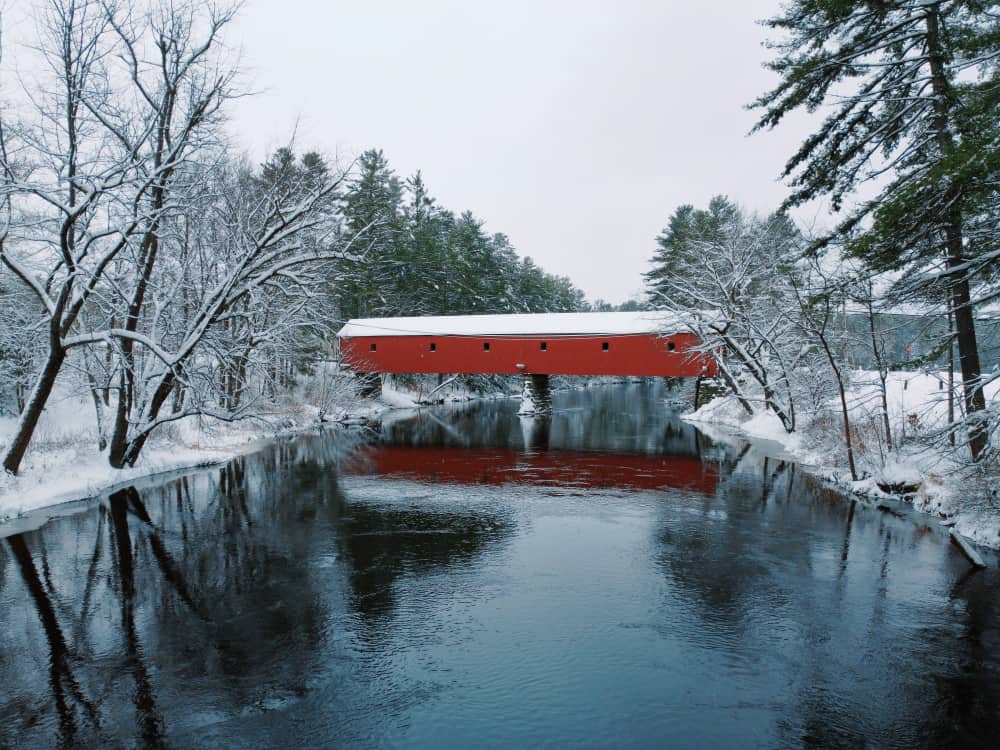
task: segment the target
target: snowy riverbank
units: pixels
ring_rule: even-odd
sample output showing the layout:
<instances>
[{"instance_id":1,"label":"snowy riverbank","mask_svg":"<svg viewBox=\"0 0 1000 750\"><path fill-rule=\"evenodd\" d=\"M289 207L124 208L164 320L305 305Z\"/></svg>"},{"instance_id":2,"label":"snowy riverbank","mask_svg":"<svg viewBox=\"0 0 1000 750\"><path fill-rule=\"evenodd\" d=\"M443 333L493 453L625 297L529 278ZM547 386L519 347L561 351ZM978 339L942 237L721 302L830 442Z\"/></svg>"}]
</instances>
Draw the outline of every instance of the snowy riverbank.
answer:
<instances>
[{"instance_id":1,"label":"snowy riverbank","mask_svg":"<svg viewBox=\"0 0 1000 750\"><path fill-rule=\"evenodd\" d=\"M304 433L332 424L348 425L362 423L393 410L419 408L423 392L390 386L384 388L381 397L370 401L352 397L339 399L321 420L319 408L305 404L284 405L256 418L230 423L208 418L190 417L160 429L150 441L135 467L118 470L109 466L106 452L98 450L93 407L72 398L54 399L44 413L28 453L16 477L0 471L0 524L42 509L96 496L114 487L148 476L221 463L254 450L279 436ZM16 425L15 418L0 418L0 452L9 441ZM449 401L472 400L475 395L459 389L451 389L441 397Z\"/></svg>"},{"instance_id":2,"label":"snowy riverbank","mask_svg":"<svg viewBox=\"0 0 1000 750\"><path fill-rule=\"evenodd\" d=\"M888 414L894 437L893 449L889 451L883 436L877 372L854 371L848 396L859 479L853 480L848 469L838 413L834 406L800 417L798 430L788 434L772 412L761 412L749 418L734 396L720 396L682 418L701 427L722 427L744 436L774 443L784 456L809 467L815 474L855 494L875 500L900 497L884 491L881 487L906 485L917 489L905 497L920 511L935 515L940 522L979 544L1000 550L1000 491L995 480L978 476L931 436L946 425L948 411L946 373L892 372L887 381ZM1000 383L993 383L986 391L987 400L995 402L1000 398Z\"/></svg>"}]
</instances>

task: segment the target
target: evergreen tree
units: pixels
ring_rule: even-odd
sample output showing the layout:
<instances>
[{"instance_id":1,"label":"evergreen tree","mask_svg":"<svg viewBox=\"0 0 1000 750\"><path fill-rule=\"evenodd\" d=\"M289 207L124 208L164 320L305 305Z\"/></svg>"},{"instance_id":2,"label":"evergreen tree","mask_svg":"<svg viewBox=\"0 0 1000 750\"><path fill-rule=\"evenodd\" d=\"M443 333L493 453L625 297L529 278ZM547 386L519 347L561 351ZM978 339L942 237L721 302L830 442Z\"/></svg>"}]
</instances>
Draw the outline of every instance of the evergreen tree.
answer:
<instances>
[{"instance_id":1,"label":"evergreen tree","mask_svg":"<svg viewBox=\"0 0 1000 750\"><path fill-rule=\"evenodd\" d=\"M406 230L406 259L409 269L409 296L405 306L399 313L420 315L437 313L443 310L449 284L449 262L446 236L454 217L439 207L428 192L420 171L406 181L405 190L409 197L403 211L403 219Z\"/></svg>"},{"instance_id":2,"label":"evergreen tree","mask_svg":"<svg viewBox=\"0 0 1000 750\"><path fill-rule=\"evenodd\" d=\"M359 262L348 264L341 270L337 283L340 316L344 319L392 314L396 312L388 290L399 285L406 273L406 268L400 256L402 192L401 183L390 168L382 150L369 149L359 157L356 177L349 183L344 200L344 222L346 234L351 237L361 233L363 238L357 250L361 257Z\"/></svg>"},{"instance_id":3,"label":"evergreen tree","mask_svg":"<svg viewBox=\"0 0 1000 750\"><path fill-rule=\"evenodd\" d=\"M419 171L402 184L393 173L381 151L369 150L360 157L356 177L348 183L344 197L344 232L349 236L364 229L364 240L360 246L363 256L355 262L341 264L333 284L339 317L439 314L477 314L517 312L571 311L585 308L583 294L567 279L546 274L529 260L520 260L508 237L501 233L487 234L480 219L467 210L457 217L434 202ZM286 155L277 154L275 171L288 168Z\"/></svg>"},{"instance_id":4,"label":"evergreen tree","mask_svg":"<svg viewBox=\"0 0 1000 750\"><path fill-rule=\"evenodd\" d=\"M628 312L634 312L643 311L651 309L649 304L643 301L635 299L629 299L617 306L617 311Z\"/></svg>"},{"instance_id":5,"label":"evergreen tree","mask_svg":"<svg viewBox=\"0 0 1000 750\"><path fill-rule=\"evenodd\" d=\"M674 302L690 305L697 305L695 298L675 299L679 292L675 279L677 274L688 272L704 244L721 242L734 222L742 220L739 208L724 195L716 195L710 201L707 209L696 209L691 205L683 205L677 208L668 221L668 225L657 238L658 247L651 261L652 269L644 275L649 301L655 306L663 304L665 295L672 295Z\"/></svg>"},{"instance_id":6,"label":"evergreen tree","mask_svg":"<svg viewBox=\"0 0 1000 750\"><path fill-rule=\"evenodd\" d=\"M785 207L828 195L838 211L846 197L864 182L888 179L876 198L852 208L837 233L848 240L848 250L878 270L905 271L907 291L940 287L946 291L954 318L970 426L969 445L974 460L980 458L986 446L986 428L977 418L985 408L974 319L975 291L982 291L998 256L997 204L1000 180L1000 4L978 0L790 0L782 14L766 23L787 36L771 46L779 52L769 66L781 76L781 82L752 105L765 110L755 129L776 127L786 114L801 107L813 111L828 101L834 110L789 160L783 173L794 187Z\"/></svg>"},{"instance_id":7,"label":"evergreen tree","mask_svg":"<svg viewBox=\"0 0 1000 750\"><path fill-rule=\"evenodd\" d=\"M450 300L451 308L449 312L467 314L500 312L492 308L488 292L488 275L494 270L487 236L482 229L482 222L467 210L454 223L450 230L449 242L453 263L453 270L455 282L454 291L455 296Z\"/></svg>"}]
</instances>

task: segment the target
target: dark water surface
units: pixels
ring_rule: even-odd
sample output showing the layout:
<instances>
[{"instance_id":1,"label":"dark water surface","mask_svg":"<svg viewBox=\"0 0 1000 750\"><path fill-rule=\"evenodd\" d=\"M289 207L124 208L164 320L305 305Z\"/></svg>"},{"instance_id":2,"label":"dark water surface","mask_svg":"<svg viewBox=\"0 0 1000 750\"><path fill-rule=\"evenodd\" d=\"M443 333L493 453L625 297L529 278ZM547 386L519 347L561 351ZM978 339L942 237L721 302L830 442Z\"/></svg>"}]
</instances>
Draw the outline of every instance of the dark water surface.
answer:
<instances>
[{"instance_id":1,"label":"dark water surface","mask_svg":"<svg viewBox=\"0 0 1000 750\"><path fill-rule=\"evenodd\" d=\"M518 419L515 401L436 409L383 424L367 436L336 432L290 441L226 466L115 493L81 513L0 541L0 748L151 746L229 748L270 747L996 747L1000 729L1000 580L995 556L987 570L973 574L939 528L851 503L785 464L744 449L714 445L666 411L661 386L647 383L557 394L551 421Z\"/></svg>"}]
</instances>

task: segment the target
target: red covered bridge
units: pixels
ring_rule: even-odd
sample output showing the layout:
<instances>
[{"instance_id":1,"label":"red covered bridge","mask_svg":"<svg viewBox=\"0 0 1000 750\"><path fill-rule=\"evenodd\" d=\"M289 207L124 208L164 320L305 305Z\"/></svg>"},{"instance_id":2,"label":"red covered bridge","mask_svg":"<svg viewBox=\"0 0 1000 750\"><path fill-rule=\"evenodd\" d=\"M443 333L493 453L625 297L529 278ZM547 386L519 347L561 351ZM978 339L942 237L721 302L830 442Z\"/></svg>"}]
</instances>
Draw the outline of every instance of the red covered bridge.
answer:
<instances>
[{"instance_id":1,"label":"red covered bridge","mask_svg":"<svg viewBox=\"0 0 1000 750\"><path fill-rule=\"evenodd\" d=\"M681 329L674 317L666 313L644 311L640 312L528 314L351 319L339 332L343 364L361 373L442 373L611 376L649 376L694 377L715 375L716 368L712 355L698 350L700 343L696 336Z\"/></svg>"}]
</instances>

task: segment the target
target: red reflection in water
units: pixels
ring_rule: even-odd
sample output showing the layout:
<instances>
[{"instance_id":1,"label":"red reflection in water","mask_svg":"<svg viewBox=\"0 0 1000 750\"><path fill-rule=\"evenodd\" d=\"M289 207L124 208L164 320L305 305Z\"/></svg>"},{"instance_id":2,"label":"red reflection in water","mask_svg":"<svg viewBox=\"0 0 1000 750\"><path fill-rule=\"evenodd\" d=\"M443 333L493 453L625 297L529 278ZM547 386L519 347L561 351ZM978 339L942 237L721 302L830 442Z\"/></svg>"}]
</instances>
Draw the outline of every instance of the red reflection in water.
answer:
<instances>
[{"instance_id":1,"label":"red reflection in water","mask_svg":"<svg viewBox=\"0 0 1000 750\"><path fill-rule=\"evenodd\" d=\"M511 483L584 488L618 488L640 490L667 488L683 488L713 495L718 481L718 468L693 457L656 455L595 453L571 451L546 451L531 453L500 449L465 449L384 445L366 448L342 471L350 475L376 475L402 477L426 481L465 484L496 484Z\"/></svg>"}]
</instances>

